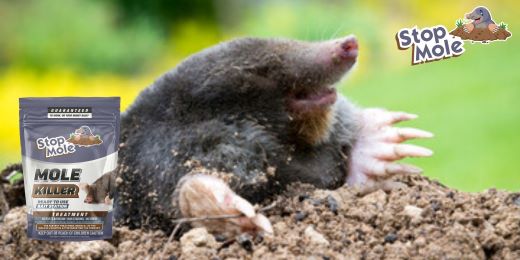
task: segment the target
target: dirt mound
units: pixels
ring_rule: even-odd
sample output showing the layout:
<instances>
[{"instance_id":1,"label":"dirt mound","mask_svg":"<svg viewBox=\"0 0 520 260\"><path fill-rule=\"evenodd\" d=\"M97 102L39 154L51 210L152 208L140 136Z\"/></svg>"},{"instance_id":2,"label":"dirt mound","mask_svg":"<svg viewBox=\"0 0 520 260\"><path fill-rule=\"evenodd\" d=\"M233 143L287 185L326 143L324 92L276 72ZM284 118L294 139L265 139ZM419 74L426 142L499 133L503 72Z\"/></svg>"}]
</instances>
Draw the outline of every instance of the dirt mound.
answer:
<instances>
[{"instance_id":1,"label":"dirt mound","mask_svg":"<svg viewBox=\"0 0 520 260\"><path fill-rule=\"evenodd\" d=\"M73 135L68 139L66 140L67 142L81 146L85 146L98 145L102 143L100 136L96 136L90 135L92 136L86 135Z\"/></svg>"},{"instance_id":2,"label":"dirt mound","mask_svg":"<svg viewBox=\"0 0 520 260\"><path fill-rule=\"evenodd\" d=\"M449 33L452 35L457 36L464 40L470 40L475 41L486 42L498 40L505 40L512 35L510 32L503 28L499 28L495 33L492 32L486 28L475 28L472 32L468 33L464 31L463 26L460 26Z\"/></svg>"},{"instance_id":3,"label":"dirt mound","mask_svg":"<svg viewBox=\"0 0 520 260\"><path fill-rule=\"evenodd\" d=\"M12 208L0 225L0 259L33 258L43 257L65 259L81 258L86 259L132 259L148 257L152 259L185 259L224 258L231 257L263 259L279 259L309 257L320 259L353 258L373 258L486 259L520 259L520 193L509 193L493 189L480 193L465 193L450 189L436 182L420 176L395 177L408 186L388 193L377 191L363 196L355 189L344 187L334 191L317 190L308 185L294 184L287 192L274 198L276 206L266 213L273 224L275 236L253 237L245 234L233 239L214 237L202 228L193 229L183 235L179 241L168 242L168 234L158 231L130 230L126 227L115 227L113 239L105 241L77 242L52 242L29 240L26 236L26 217L23 207Z\"/></svg>"}]
</instances>

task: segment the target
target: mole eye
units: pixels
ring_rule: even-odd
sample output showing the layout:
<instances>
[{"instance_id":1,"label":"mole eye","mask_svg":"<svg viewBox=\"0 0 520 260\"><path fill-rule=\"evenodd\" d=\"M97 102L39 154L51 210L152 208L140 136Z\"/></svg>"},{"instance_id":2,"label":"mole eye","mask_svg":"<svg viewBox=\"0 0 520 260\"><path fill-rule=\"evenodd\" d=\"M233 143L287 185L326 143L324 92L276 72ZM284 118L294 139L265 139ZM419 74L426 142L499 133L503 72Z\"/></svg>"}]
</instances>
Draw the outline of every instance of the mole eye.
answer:
<instances>
[{"instance_id":1,"label":"mole eye","mask_svg":"<svg viewBox=\"0 0 520 260\"><path fill-rule=\"evenodd\" d=\"M480 11L480 15L483 15L483 11L481 9Z\"/></svg>"}]
</instances>

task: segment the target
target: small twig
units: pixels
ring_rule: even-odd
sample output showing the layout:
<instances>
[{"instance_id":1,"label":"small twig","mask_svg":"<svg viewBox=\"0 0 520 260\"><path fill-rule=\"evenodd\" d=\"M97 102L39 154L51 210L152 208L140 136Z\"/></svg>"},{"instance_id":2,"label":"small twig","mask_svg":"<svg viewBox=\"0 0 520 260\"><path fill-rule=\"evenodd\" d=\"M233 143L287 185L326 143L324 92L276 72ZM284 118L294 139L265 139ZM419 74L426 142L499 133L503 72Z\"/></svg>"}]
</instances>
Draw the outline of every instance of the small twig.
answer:
<instances>
[{"instance_id":1,"label":"small twig","mask_svg":"<svg viewBox=\"0 0 520 260\"><path fill-rule=\"evenodd\" d=\"M221 252L219 251L222 250L224 248L228 247L235 242L236 242L237 239L236 238L233 238L229 239L223 242L220 247L219 247L217 251Z\"/></svg>"},{"instance_id":2,"label":"small twig","mask_svg":"<svg viewBox=\"0 0 520 260\"><path fill-rule=\"evenodd\" d=\"M260 209L259 208L259 212L263 212L268 211L274 208L276 205L278 201L273 201L271 204Z\"/></svg>"},{"instance_id":3,"label":"small twig","mask_svg":"<svg viewBox=\"0 0 520 260\"><path fill-rule=\"evenodd\" d=\"M174 229L170 235L166 244L166 245L172 242L175 235L178 231L180 227L184 222L180 221L176 224L176 225ZM165 259L166 246L165 246L162 251L161 255L161 259Z\"/></svg>"},{"instance_id":4,"label":"small twig","mask_svg":"<svg viewBox=\"0 0 520 260\"><path fill-rule=\"evenodd\" d=\"M170 236L167 243L171 243L175 235L179 229L182 224L183 224L183 222L179 222L175 227Z\"/></svg>"},{"instance_id":5,"label":"small twig","mask_svg":"<svg viewBox=\"0 0 520 260\"><path fill-rule=\"evenodd\" d=\"M183 223L187 223L200 221L204 221L217 220L233 218L238 218L244 216L243 214L234 214L232 215L225 215L207 216L197 217L187 218L183 218L172 220L172 223L176 223L178 224Z\"/></svg>"}]
</instances>

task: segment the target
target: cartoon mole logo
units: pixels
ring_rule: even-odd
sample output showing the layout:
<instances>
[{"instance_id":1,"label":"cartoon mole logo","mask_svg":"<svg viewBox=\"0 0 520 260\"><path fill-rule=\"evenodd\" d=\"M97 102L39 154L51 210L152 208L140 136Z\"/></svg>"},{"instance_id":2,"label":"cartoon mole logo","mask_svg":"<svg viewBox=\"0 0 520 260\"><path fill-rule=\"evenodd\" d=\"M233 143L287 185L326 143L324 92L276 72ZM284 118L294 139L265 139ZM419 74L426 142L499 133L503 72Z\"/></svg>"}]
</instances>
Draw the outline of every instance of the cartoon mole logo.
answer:
<instances>
[{"instance_id":1,"label":"cartoon mole logo","mask_svg":"<svg viewBox=\"0 0 520 260\"><path fill-rule=\"evenodd\" d=\"M74 133L70 134L69 139L67 139L67 142L77 145L81 147L87 147L100 144L103 142L100 136L101 135L95 135L93 134L91 129L87 126L81 126L80 128L76 129Z\"/></svg>"},{"instance_id":2,"label":"cartoon mole logo","mask_svg":"<svg viewBox=\"0 0 520 260\"><path fill-rule=\"evenodd\" d=\"M457 28L448 33L446 27L439 25L428 28L418 29L417 27L400 29L396 36L397 45L400 50L405 50L412 47L412 65L453 57L460 56L465 50L463 46L465 40L471 40L474 42L488 43L497 40L505 40L512 35L507 29L507 24L501 22L498 26L492 19L491 14L487 8L483 6L478 6L472 12L465 14L465 20L460 19L456 21Z\"/></svg>"},{"instance_id":3,"label":"cartoon mole logo","mask_svg":"<svg viewBox=\"0 0 520 260\"><path fill-rule=\"evenodd\" d=\"M396 39L399 50L405 50L412 47L412 65L414 65L426 62L438 60L461 55L464 51L463 42L460 38L449 35L447 29L441 25L428 28L418 29L417 27L401 29L396 35Z\"/></svg>"},{"instance_id":4,"label":"cartoon mole logo","mask_svg":"<svg viewBox=\"0 0 520 260\"><path fill-rule=\"evenodd\" d=\"M474 42L488 43L497 40L502 40L504 41L512 35L507 29L507 25L503 22L497 25L493 20L489 9L483 6L477 6L472 12L465 14L465 19L457 19L456 24L457 28L450 32L451 35L457 36L464 40L470 40Z\"/></svg>"}]
</instances>

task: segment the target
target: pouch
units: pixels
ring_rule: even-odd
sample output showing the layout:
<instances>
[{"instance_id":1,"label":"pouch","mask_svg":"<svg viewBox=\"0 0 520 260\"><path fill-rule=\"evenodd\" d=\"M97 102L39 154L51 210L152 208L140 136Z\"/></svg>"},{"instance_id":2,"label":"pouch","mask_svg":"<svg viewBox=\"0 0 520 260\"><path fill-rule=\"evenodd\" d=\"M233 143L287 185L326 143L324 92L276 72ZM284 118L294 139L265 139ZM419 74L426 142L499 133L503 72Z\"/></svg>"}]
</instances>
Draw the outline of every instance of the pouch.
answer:
<instances>
[{"instance_id":1,"label":"pouch","mask_svg":"<svg viewBox=\"0 0 520 260\"><path fill-rule=\"evenodd\" d=\"M41 240L78 241L105 239L112 237L113 203L115 192L115 173L119 143L120 107L120 97L100 98L54 97L52 98L19 98L20 131L23 169L28 225L27 229L28 237Z\"/></svg>"}]
</instances>

